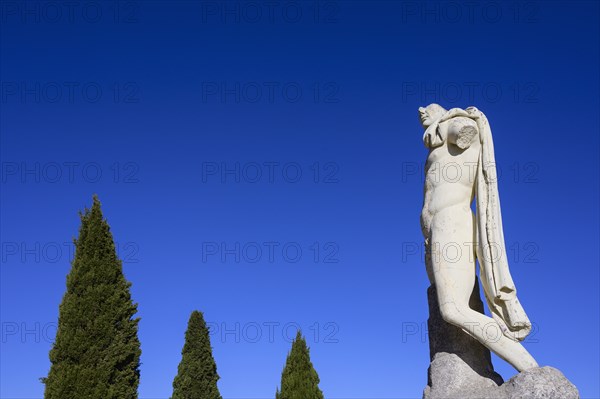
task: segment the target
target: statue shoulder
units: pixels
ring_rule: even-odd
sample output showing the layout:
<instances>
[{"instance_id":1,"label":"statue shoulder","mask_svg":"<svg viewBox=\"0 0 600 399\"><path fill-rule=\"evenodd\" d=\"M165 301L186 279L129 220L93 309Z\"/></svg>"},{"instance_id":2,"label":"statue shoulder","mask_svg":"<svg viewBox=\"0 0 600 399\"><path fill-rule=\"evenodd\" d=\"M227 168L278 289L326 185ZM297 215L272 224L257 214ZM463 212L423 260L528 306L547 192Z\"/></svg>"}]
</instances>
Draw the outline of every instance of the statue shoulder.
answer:
<instances>
[{"instance_id":1,"label":"statue shoulder","mask_svg":"<svg viewBox=\"0 0 600 399\"><path fill-rule=\"evenodd\" d=\"M457 146L462 149L468 148L473 142L478 133L478 127L476 122L471 118L461 116L457 116L444 122L442 128L446 130L446 134L449 142Z\"/></svg>"}]
</instances>

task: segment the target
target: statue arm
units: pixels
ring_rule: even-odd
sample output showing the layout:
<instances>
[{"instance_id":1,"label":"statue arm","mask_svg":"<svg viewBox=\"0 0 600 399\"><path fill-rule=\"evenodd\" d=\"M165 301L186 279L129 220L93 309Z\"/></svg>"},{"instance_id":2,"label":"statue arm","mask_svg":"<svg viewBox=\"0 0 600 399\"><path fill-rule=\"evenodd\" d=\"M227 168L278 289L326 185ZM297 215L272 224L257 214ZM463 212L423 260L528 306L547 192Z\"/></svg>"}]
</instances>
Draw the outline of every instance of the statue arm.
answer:
<instances>
[{"instance_id":1,"label":"statue arm","mask_svg":"<svg viewBox=\"0 0 600 399\"><path fill-rule=\"evenodd\" d=\"M477 123L473 119L462 117L456 117L449 120L447 135L448 141L462 149L468 148L472 143L474 138L478 132Z\"/></svg>"}]
</instances>

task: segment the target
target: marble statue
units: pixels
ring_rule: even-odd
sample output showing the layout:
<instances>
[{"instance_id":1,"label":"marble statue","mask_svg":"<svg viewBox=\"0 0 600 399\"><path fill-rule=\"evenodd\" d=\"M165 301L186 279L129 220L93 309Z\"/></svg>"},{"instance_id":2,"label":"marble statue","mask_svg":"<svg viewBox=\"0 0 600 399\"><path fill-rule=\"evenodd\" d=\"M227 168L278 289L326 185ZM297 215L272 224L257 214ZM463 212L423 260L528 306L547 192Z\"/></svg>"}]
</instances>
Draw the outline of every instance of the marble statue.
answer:
<instances>
[{"instance_id":1,"label":"marble statue","mask_svg":"<svg viewBox=\"0 0 600 399\"><path fill-rule=\"evenodd\" d=\"M421 217L422 230L425 240L427 273L431 283L435 286L440 314L444 321L463 330L467 334L508 362L520 372L539 366L521 342L531 332L531 324L517 296L517 292L509 270L503 232L492 136L487 117L475 107L446 109L435 103L423 108L419 108L421 122L425 130L423 140L429 152L425 168L424 202ZM469 306L476 277L476 260L479 261L481 283L491 318ZM476 213L471 212L471 204L475 198Z\"/></svg>"},{"instance_id":2,"label":"marble statue","mask_svg":"<svg viewBox=\"0 0 600 399\"><path fill-rule=\"evenodd\" d=\"M518 299L516 288L509 270L503 233L492 136L487 117L475 107L447 110L435 103L419 110L421 122L425 130L423 140L429 152L425 168L424 202L421 217L421 226L425 241L425 264L431 285L428 290L429 313L428 328L430 359L427 384L423 393L423 399L541 399L546 398L579 399L579 391L559 370L548 366L540 367L520 342L531 332L532 325ZM493 368L490 350L516 368L520 372L506 382ZM484 296L492 317L485 316L476 271L477 263ZM474 214L470 208L473 202L477 210Z\"/></svg>"}]
</instances>

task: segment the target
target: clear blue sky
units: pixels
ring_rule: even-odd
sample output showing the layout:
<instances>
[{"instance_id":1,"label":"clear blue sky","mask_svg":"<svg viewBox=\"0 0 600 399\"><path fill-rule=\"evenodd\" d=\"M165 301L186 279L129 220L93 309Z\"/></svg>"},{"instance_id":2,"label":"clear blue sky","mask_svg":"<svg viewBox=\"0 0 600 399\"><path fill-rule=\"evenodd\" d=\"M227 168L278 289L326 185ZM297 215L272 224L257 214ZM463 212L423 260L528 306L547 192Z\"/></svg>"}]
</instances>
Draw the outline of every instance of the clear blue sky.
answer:
<instances>
[{"instance_id":1,"label":"clear blue sky","mask_svg":"<svg viewBox=\"0 0 600 399\"><path fill-rule=\"evenodd\" d=\"M78 214L97 192L124 260L124 270L139 308L142 355L140 398L165 398L170 395L190 311L200 309L213 328L212 342L224 398L273 398L295 328L299 325L306 335L326 398L418 398L425 385L428 365L426 275L420 253L419 215L422 202L422 167L426 154L416 108L436 101L448 108L475 105L487 114L494 132L497 160L502 173L499 185L510 264L521 300L536 329L525 345L542 365L556 366L579 387L583 398L599 398L599 349L599 7L597 2L483 2L476 6L458 2L326 1L293 3L189 1L77 2L1 2L1 8L1 286L1 398L41 398L44 386L37 380L49 371L48 355L70 264L71 239L78 233ZM507 380L516 372L497 358L495 366Z\"/></svg>"}]
</instances>

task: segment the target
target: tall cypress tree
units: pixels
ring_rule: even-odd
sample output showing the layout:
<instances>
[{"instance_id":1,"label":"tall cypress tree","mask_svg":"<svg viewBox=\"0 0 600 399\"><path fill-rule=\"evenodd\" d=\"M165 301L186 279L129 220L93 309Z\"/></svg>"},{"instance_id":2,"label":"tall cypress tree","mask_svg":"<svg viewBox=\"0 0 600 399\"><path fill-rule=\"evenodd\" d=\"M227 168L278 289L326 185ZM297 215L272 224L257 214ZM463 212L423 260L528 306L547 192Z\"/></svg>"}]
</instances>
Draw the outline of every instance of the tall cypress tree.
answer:
<instances>
[{"instance_id":1,"label":"tall cypress tree","mask_svg":"<svg viewBox=\"0 0 600 399\"><path fill-rule=\"evenodd\" d=\"M121 262L118 258L109 225L103 217L99 200L94 195L92 208L80 213L81 223L78 237L75 241L75 254L70 272L67 277L67 289L60 306L57 334L54 344L49 354L51 366L48 376L41 381L45 384L45 399L136 399L140 375L139 369L141 350L137 335L139 318L133 318L137 311L137 305L132 302L129 283L123 275Z\"/></svg>"},{"instance_id":2,"label":"tall cypress tree","mask_svg":"<svg viewBox=\"0 0 600 399\"><path fill-rule=\"evenodd\" d=\"M310 360L309 348L307 346L305 340L302 336L300 330L292 344L291 350L287 357L286 364L282 373L281 384L281 392L277 388L276 399L323 399L324 397L322 392L318 386L320 379Z\"/></svg>"},{"instance_id":3,"label":"tall cypress tree","mask_svg":"<svg viewBox=\"0 0 600 399\"><path fill-rule=\"evenodd\" d=\"M178 367L178 373L173 382L173 394L172 399L222 399L217 386L217 382L219 378L215 361L212 354L212 349L210 344L209 331L203 317L202 313L198 311L193 311L190 317L185 337L185 341L182 352L182 359Z\"/></svg>"}]
</instances>

